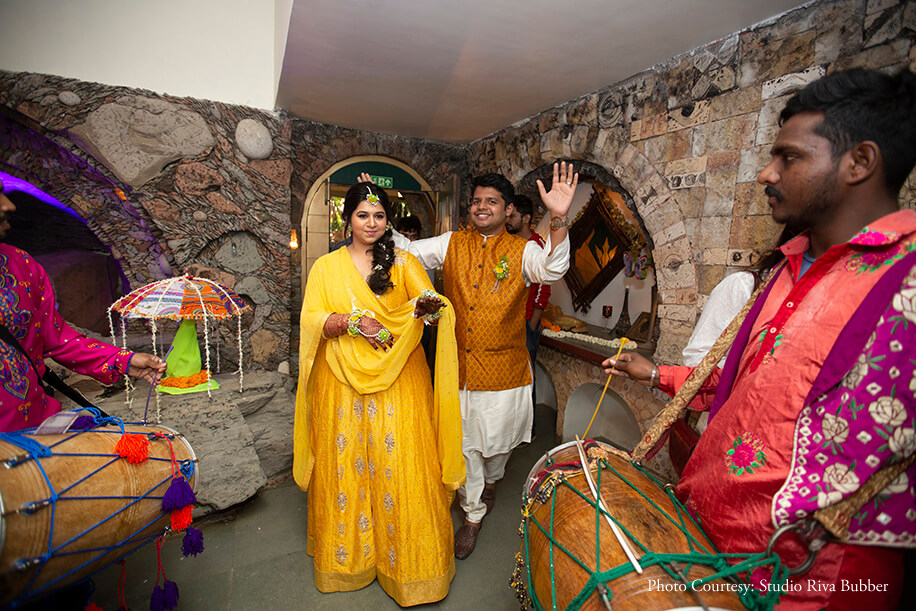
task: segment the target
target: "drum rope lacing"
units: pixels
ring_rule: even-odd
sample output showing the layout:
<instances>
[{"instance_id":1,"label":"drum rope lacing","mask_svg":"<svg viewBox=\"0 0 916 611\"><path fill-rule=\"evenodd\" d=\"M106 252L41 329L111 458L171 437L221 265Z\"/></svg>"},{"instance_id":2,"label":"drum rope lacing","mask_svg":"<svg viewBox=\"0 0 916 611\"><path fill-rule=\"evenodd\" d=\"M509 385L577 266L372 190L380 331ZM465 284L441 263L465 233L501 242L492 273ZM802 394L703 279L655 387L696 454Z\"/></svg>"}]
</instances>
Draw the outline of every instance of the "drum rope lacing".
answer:
<instances>
[{"instance_id":1,"label":"drum rope lacing","mask_svg":"<svg viewBox=\"0 0 916 611\"><path fill-rule=\"evenodd\" d=\"M577 472L565 470L561 476L554 471L540 482L551 486L551 506L549 531L532 516L530 510L538 495L528 498L527 491L523 500L521 534L524 540L525 560L518 556L516 572L526 571L529 584L532 580L529 559L529 520L549 541L550 578L552 593L551 609L556 610L556 576L554 572L554 549L558 548L590 575L580 592L568 604L564 611L577 611L594 593L598 587L634 571L629 562L601 571L600 538L600 522L602 513L610 518L644 553L638 560L642 567L657 565L674 580L681 581L694 565L710 566L716 572L705 577L689 580L688 589L697 589L714 580L731 577L750 583L741 576L766 565L772 565L771 585L764 594L752 589L742 589L737 592L744 606L751 610L770 609L778 602L781 587L788 579L788 569L782 565L778 555L769 555L764 552L755 554L719 553L707 537L708 548L687 530L685 518L701 531L698 524L673 493L672 488L663 484L639 465L632 466L665 490L678 514L677 521L605 460L597 458L597 465L607 469L636 492L686 537L691 553L651 553L641 541L613 516L601 510L597 503L564 480ZM597 565L593 570L568 551L552 534L556 499L553 488L560 485L566 486L596 510L596 553ZM544 609L532 587L530 594L523 592L526 584L517 573L509 583L514 587L524 610L529 601L533 608L540 611ZM600 490L603 469L599 467L597 485ZM613 591L607 587L608 598L613 602ZM676 563L685 565L682 571L677 569Z\"/></svg>"},{"instance_id":2,"label":"drum rope lacing","mask_svg":"<svg viewBox=\"0 0 916 611\"><path fill-rule=\"evenodd\" d=\"M52 449L88 432L122 435L125 431L124 421L115 417L102 417L95 415L96 426L115 425L119 430L101 430L97 428L70 432L68 436L48 446L26 435L35 429L27 429L16 432L0 432L0 440L25 450L24 454L3 461L3 466L9 469L33 460L50 492L47 498L33 501L17 509L4 512L3 517L12 514L31 515L46 507L50 507L51 515L48 536L48 550L40 556L20 559L14 565L16 570L24 571L39 566L22 593L30 596L48 589L89 565L108 553L120 548L140 543L139 547L161 535L160 531L141 537L137 536L163 517L157 516L139 527L115 545L69 551L61 551L67 546L143 500L161 500L163 495L151 495L152 491L169 483L173 479L174 467L166 477L140 496L63 496L69 491L120 460L117 454L72 453L54 453ZM132 499L132 501L88 528L56 546L53 545L55 520L58 500L125 500ZM110 461L58 491L55 487L39 459L53 457L112 457ZM88 560L40 587L33 590L33 585L40 576L42 568L54 557L100 552ZM148 457L149 461L169 462L177 466L188 482L195 471L194 461L189 459L177 461L171 451L169 458ZM160 433L132 433L144 435L151 440L158 438L165 439L171 445L172 434L164 435Z\"/></svg>"}]
</instances>

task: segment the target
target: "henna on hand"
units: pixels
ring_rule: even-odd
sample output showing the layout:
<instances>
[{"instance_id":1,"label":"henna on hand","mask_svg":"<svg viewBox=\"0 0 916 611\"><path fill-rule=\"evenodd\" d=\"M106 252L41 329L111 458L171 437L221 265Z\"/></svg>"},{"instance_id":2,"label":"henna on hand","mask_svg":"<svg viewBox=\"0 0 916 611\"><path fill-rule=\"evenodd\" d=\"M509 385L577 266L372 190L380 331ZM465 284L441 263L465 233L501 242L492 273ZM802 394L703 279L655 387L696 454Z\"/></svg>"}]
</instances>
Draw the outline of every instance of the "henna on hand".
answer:
<instances>
[{"instance_id":1,"label":"henna on hand","mask_svg":"<svg viewBox=\"0 0 916 611\"><path fill-rule=\"evenodd\" d=\"M358 325L360 331L374 349L380 347L385 351L393 345L394 338L389 330L387 341L381 341L375 336L382 330L387 330L379 321L369 316L364 315L360 319Z\"/></svg>"},{"instance_id":2,"label":"henna on hand","mask_svg":"<svg viewBox=\"0 0 916 611\"><path fill-rule=\"evenodd\" d=\"M445 305L443 301L437 297L419 297L416 301L416 305L414 313L414 318L419 318L422 316L436 313Z\"/></svg>"},{"instance_id":3,"label":"henna on hand","mask_svg":"<svg viewBox=\"0 0 916 611\"><path fill-rule=\"evenodd\" d=\"M333 314L329 315L325 322L323 329L324 337L328 339L342 335L347 331L348 325L348 314Z\"/></svg>"}]
</instances>

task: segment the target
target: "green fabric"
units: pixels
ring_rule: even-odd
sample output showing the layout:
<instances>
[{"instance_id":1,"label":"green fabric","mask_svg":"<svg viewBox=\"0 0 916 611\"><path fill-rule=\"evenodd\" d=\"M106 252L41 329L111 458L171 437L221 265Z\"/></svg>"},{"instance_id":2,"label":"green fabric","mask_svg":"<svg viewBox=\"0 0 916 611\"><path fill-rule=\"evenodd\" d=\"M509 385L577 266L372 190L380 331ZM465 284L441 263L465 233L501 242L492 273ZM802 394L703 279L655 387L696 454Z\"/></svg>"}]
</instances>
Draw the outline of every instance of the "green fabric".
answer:
<instances>
[{"instance_id":1,"label":"green fabric","mask_svg":"<svg viewBox=\"0 0 916 611\"><path fill-rule=\"evenodd\" d=\"M160 392L174 395L185 394L196 392L202 392L207 390L207 383L202 383L195 386L187 388L179 388L160 385L156 388ZM219 385L217 381L211 378L209 382L209 386L211 390L219 389Z\"/></svg>"},{"instance_id":2,"label":"green fabric","mask_svg":"<svg viewBox=\"0 0 916 611\"><path fill-rule=\"evenodd\" d=\"M195 319L187 319L182 321L173 341L171 350L166 360L167 366L166 377L186 377L197 375L201 370L201 356L199 348ZM175 395L206 391L209 387L206 382L187 388L179 388L161 385L157 387L159 392ZM211 378L208 385L211 390L219 388L219 384Z\"/></svg>"},{"instance_id":3,"label":"green fabric","mask_svg":"<svg viewBox=\"0 0 916 611\"><path fill-rule=\"evenodd\" d=\"M196 322L192 319L187 319L182 321L173 341L171 351L166 360L167 366L166 377L184 377L196 375L201 371L201 357L197 337Z\"/></svg>"}]
</instances>

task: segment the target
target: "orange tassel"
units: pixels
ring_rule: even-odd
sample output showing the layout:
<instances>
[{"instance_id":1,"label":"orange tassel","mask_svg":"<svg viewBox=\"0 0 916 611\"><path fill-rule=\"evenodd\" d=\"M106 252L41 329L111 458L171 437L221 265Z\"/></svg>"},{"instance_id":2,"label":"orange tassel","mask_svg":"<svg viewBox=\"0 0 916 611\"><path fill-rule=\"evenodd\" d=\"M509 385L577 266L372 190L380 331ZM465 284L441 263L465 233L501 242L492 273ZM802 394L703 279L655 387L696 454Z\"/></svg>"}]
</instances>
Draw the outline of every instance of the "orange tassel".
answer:
<instances>
[{"instance_id":1,"label":"orange tassel","mask_svg":"<svg viewBox=\"0 0 916 611\"><path fill-rule=\"evenodd\" d=\"M192 516L193 506L188 504L188 506L174 510L170 513L172 529L177 532L182 531L192 524Z\"/></svg>"},{"instance_id":2,"label":"orange tassel","mask_svg":"<svg viewBox=\"0 0 916 611\"><path fill-rule=\"evenodd\" d=\"M149 442L146 435L126 433L119 439L115 447L115 452L120 456L132 464L139 464L145 462L149 456Z\"/></svg>"}]
</instances>

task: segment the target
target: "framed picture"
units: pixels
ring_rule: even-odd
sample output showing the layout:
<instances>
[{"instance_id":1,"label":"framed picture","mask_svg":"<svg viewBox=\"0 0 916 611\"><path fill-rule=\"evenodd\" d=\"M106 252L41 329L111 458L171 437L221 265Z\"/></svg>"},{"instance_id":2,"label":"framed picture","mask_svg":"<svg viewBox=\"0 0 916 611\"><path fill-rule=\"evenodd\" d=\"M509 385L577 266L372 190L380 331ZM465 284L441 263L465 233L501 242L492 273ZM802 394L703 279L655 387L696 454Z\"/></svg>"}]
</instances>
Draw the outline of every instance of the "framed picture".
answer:
<instances>
[{"instance_id":1,"label":"framed picture","mask_svg":"<svg viewBox=\"0 0 916 611\"><path fill-rule=\"evenodd\" d=\"M592 301L624 267L623 253L638 247L628 236L626 224L615 200L622 199L622 195L598 183L594 183L591 198L572 224L569 233L571 252L570 268L564 277L571 294L575 311L588 312Z\"/></svg>"}]
</instances>

